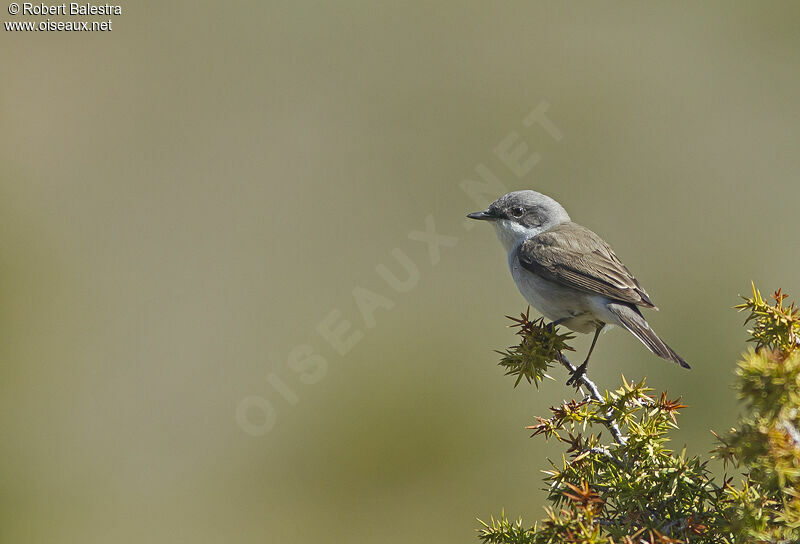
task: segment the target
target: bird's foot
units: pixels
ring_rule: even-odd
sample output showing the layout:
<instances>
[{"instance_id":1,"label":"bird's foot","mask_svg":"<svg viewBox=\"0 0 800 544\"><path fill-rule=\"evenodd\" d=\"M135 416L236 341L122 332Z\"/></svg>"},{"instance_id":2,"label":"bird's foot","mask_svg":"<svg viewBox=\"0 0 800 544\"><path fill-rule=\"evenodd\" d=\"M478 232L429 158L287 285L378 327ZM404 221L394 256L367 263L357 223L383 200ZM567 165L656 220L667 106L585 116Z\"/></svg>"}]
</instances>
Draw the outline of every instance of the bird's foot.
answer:
<instances>
[{"instance_id":1,"label":"bird's foot","mask_svg":"<svg viewBox=\"0 0 800 544\"><path fill-rule=\"evenodd\" d=\"M578 367L572 374L566 383L567 386L572 386L579 387L580 385L581 378L585 375L588 363L588 361L586 361Z\"/></svg>"}]
</instances>

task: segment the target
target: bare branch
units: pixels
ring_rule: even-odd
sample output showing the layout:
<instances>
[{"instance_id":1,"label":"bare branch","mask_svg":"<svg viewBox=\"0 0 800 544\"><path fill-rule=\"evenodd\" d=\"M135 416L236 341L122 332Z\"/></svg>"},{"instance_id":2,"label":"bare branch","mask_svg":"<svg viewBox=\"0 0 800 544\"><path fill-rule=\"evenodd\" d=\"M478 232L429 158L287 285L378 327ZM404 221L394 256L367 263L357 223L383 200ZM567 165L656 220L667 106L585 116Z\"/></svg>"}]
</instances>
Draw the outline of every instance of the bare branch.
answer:
<instances>
[{"instance_id":1,"label":"bare branch","mask_svg":"<svg viewBox=\"0 0 800 544\"><path fill-rule=\"evenodd\" d=\"M609 430L617 443L624 445L627 439L621 432L617 423L613 418L610 409L605 416L604 424ZM588 377L585 373L579 378L579 383L588 389L592 398L601 403L605 401L596 385ZM576 369L564 355L560 352L559 357L560 362L570 373L574 373Z\"/></svg>"}]
</instances>

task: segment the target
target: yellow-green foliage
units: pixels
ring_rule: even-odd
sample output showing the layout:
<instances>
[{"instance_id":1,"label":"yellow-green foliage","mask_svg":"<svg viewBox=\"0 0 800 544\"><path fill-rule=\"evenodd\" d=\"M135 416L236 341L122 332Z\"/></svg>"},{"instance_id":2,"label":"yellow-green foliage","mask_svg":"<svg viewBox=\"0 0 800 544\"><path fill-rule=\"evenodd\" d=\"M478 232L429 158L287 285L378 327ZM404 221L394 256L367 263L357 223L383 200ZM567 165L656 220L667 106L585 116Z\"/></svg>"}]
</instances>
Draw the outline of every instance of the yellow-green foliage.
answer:
<instances>
[{"instance_id":1,"label":"yellow-green foliage","mask_svg":"<svg viewBox=\"0 0 800 544\"><path fill-rule=\"evenodd\" d=\"M520 314L520 318L505 316L514 322L513 327L518 327L517 335L522 336L518 345L512 346L503 351L497 351L502 357L499 364L506 369L506 375L516 375L515 388L524 377L528 383L534 383L537 388L543 379L547 369L560 355L564 351L574 351L565 342L575 337L570 334L559 334L556 327L544 323L543 317L530 322L528 309L526 313Z\"/></svg>"},{"instance_id":2,"label":"yellow-green foliage","mask_svg":"<svg viewBox=\"0 0 800 544\"><path fill-rule=\"evenodd\" d=\"M731 480L714 481L705 460L668 449L669 433L676 428L681 398L670 400L665 392L655 396L645 384L623 381L621 388L600 395L591 383L589 396L551 408L550 417L540 417L530 428L535 436L557 439L568 446L560 462L546 471L549 506L542 521L526 526L521 519L493 518L479 529L479 538L487 544L626 543L800 543L800 318L794 305L784 306L785 295L778 291L773 295L774 305L765 302L756 288L738 309L749 311L750 334L757 347L745 353L737 369L737 386L746 410L737 427L721 437L712 457L744 469L745 479L735 486ZM520 382L523 377L538 385L550 366L557 363L568 364L562 355L569 337L524 314L515 321L522 339L519 345L502 352L501 365ZM603 427L613 431L614 441L602 440Z\"/></svg>"},{"instance_id":3,"label":"yellow-green foliage","mask_svg":"<svg viewBox=\"0 0 800 544\"><path fill-rule=\"evenodd\" d=\"M722 437L715 455L746 469L749 475L740 490L726 489L729 509L725 514L739 534L750 538L751 542L800 542L800 420L800 314L794 304L784 307L783 302L787 296L779 290L771 296L775 304L766 303L757 289L753 286L753 296L737 307L750 312L745 323L752 323L751 340L758 346L745 354L736 371L739 395L748 410L737 426Z\"/></svg>"}]
</instances>

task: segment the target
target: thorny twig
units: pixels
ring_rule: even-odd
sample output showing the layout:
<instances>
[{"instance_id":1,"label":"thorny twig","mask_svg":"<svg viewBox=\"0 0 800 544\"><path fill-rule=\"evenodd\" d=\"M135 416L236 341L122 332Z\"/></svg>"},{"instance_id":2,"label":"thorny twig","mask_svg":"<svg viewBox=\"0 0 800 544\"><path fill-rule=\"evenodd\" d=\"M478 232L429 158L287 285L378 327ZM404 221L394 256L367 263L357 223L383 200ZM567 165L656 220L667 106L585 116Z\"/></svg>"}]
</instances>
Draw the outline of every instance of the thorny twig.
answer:
<instances>
[{"instance_id":1,"label":"thorny twig","mask_svg":"<svg viewBox=\"0 0 800 544\"><path fill-rule=\"evenodd\" d=\"M611 410L607 410L605 417L604 424L609 430L614 438L620 445L624 445L627 439L621 432L616 421L612 418ZM579 383L584 386L589 390L591 398L601 403L605 402L598 389L595 383L590 380L585 373L579 379ZM574 373L576 369L564 355L560 352L559 357L559 361L570 373Z\"/></svg>"},{"instance_id":2,"label":"thorny twig","mask_svg":"<svg viewBox=\"0 0 800 544\"><path fill-rule=\"evenodd\" d=\"M790 437L794 443L795 447L800 447L800 432L796 429L792 423L784 419L779 424L787 433Z\"/></svg>"},{"instance_id":3,"label":"thorny twig","mask_svg":"<svg viewBox=\"0 0 800 544\"><path fill-rule=\"evenodd\" d=\"M624 465L623 461L614 456L611 452L604 448L597 447L587 449L588 453L593 453L602 455L608 458L612 462L619 467L622 468Z\"/></svg>"}]
</instances>

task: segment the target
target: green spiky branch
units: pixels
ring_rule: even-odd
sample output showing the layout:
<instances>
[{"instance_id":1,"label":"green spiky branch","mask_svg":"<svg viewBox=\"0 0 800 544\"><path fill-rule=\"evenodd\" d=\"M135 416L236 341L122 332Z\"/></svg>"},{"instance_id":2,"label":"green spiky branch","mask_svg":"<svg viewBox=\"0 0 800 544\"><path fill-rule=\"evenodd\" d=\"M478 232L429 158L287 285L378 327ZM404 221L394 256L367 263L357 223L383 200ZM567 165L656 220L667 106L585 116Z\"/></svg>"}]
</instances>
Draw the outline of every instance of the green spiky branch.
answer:
<instances>
[{"instance_id":1,"label":"green spiky branch","mask_svg":"<svg viewBox=\"0 0 800 544\"><path fill-rule=\"evenodd\" d=\"M592 544L743 543L758 542L784 544L800 542L800 339L800 313L794 304L784 305L786 297L779 289L768 303L753 286L753 295L736 308L749 312L746 322L755 348L745 353L737 369L737 388L748 414L740 418L738 427L719 437L713 455L706 460L669 449L669 434L677 428L677 417L684 406L679 398L671 399L666 392L655 396L645 382L623 382L620 388L602 393L587 376L580 383L590 393L581 400L572 400L551 408L549 417L539 417L529 428L533 435L557 440L568 446L560 461L545 472L548 505L544 519L528 527L520 519L492 518L479 529L479 538L487 544L536 544L575 543ZM519 344L501 352L500 366L520 384L523 378L538 388L553 365L560 364L571 371L575 370L562 352L571 350L567 343L572 337L539 320L530 320L527 313L513 319L520 339ZM735 486L731 478L713 479L707 465L715 458L745 470L743 482ZM615 441L605 445L594 429L600 424L610 431Z\"/></svg>"},{"instance_id":2,"label":"green spiky branch","mask_svg":"<svg viewBox=\"0 0 800 544\"><path fill-rule=\"evenodd\" d=\"M555 361L567 369L570 374L575 374L576 368L564 354L563 351L575 351L566 343L575 337L569 333L560 334L557 327L545 323L543 318L530 320L530 306L525 313L521 313L519 318L505 316L514 323L509 327L518 329L516 334L521 337L519 344L497 352L502 356L499 364L506 369L506 375L516 376L515 387L524 379L529 383L533 383L538 389L539 385L547 375L547 371ZM624 444L626 439L622 434L616 421L613 417L613 411L608 409L602 422L608 429L617 443ZM602 403L604 399L595 383L584 373L578 380L579 390L585 387L589 392L589 396L596 401Z\"/></svg>"}]
</instances>

